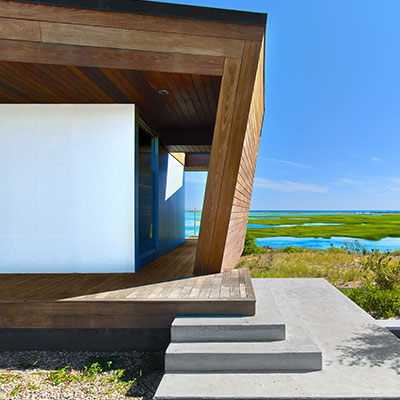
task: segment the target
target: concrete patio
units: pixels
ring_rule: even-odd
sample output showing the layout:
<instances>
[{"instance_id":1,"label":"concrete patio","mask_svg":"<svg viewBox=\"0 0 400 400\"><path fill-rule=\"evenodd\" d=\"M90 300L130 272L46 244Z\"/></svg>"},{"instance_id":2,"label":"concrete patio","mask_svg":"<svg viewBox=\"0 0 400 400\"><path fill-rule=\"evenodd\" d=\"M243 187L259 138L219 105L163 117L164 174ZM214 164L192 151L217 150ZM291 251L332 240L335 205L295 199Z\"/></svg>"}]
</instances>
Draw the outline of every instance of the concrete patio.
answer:
<instances>
[{"instance_id":1,"label":"concrete patio","mask_svg":"<svg viewBox=\"0 0 400 400\"><path fill-rule=\"evenodd\" d=\"M309 372L265 371L254 373L250 372L208 373L195 371L194 373L166 373L155 395L155 399L326 399L400 399L400 341L385 328L380 326L376 321L323 279L252 279L257 299L257 311L255 317L245 317L241 320L247 324L250 332L252 323L256 326L260 324L260 316L270 313L271 292L282 318L286 325L286 338L289 343L304 344L311 338L317 348L322 352L323 364L322 370ZM192 353L192 359L187 366L196 365L198 354ZM269 344L272 350L278 342L272 340ZM167 349L167 369L171 366ZM270 321L277 326L277 319Z\"/></svg>"}]
</instances>

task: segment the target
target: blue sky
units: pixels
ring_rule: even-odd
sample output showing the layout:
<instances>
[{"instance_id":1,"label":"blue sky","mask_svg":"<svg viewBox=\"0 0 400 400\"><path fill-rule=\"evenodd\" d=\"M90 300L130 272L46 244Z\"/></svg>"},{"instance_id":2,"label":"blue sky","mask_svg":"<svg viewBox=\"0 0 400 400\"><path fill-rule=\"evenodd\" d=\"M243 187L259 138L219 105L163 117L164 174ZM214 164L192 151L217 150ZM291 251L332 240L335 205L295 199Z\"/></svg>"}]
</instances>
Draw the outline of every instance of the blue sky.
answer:
<instances>
[{"instance_id":1,"label":"blue sky","mask_svg":"<svg viewBox=\"0 0 400 400\"><path fill-rule=\"evenodd\" d=\"M218 0L210 1L186 0L170 2L264 12L268 13L266 48L266 106L251 209L400 209L400 0L276 0L232 1ZM204 173L191 173L186 175L186 209L201 208L206 177Z\"/></svg>"}]
</instances>

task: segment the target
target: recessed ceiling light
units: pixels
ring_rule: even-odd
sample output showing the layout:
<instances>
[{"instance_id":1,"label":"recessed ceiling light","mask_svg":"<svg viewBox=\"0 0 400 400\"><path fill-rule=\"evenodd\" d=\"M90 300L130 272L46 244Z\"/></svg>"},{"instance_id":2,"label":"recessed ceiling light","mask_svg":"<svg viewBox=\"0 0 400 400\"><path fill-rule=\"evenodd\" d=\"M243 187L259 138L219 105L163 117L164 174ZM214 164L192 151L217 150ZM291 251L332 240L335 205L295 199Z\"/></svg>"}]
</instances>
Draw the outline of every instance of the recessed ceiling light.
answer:
<instances>
[{"instance_id":1,"label":"recessed ceiling light","mask_svg":"<svg viewBox=\"0 0 400 400\"><path fill-rule=\"evenodd\" d=\"M169 94L168 90L162 89L157 92L161 95L168 95Z\"/></svg>"}]
</instances>

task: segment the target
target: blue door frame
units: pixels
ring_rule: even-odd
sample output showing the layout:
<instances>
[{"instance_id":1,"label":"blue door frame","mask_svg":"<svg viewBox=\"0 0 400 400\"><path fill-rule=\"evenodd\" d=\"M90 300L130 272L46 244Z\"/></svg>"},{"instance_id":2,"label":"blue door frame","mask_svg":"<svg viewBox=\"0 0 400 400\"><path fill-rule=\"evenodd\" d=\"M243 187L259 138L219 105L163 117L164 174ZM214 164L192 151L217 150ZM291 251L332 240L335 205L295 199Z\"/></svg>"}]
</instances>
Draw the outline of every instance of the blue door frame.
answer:
<instances>
[{"instance_id":1,"label":"blue door frame","mask_svg":"<svg viewBox=\"0 0 400 400\"><path fill-rule=\"evenodd\" d=\"M151 158L152 180L153 193L152 194L152 214L153 218L152 229L152 233L154 236L154 248L141 253L139 247L139 229L140 225L139 202L139 133L140 129L138 121L136 124L135 137L135 272L159 256L159 245L158 222L158 138L143 129L143 131L151 137Z\"/></svg>"}]
</instances>

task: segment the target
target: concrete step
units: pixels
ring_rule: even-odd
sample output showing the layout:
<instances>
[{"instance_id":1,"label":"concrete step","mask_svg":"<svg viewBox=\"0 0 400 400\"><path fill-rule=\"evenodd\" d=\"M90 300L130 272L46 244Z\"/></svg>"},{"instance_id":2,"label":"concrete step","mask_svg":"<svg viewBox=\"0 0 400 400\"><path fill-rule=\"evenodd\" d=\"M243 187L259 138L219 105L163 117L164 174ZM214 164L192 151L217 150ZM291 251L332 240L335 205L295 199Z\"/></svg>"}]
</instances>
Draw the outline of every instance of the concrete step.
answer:
<instances>
[{"instance_id":1,"label":"concrete step","mask_svg":"<svg viewBox=\"0 0 400 400\"><path fill-rule=\"evenodd\" d=\"M300 343L285 341L277 341L275 342L257 342L249 343L237 342L225 343L221 342L189 343L171 343L167 349L165 361L165 373L211 373L215 372L228 373L271 372L304 372L322 370L322 359L321 350L311 342L307 343Z\"/></svg>"},{"instance_id":2,"label":"concrete step","mask_svg":"<svg viewBox=\"0 0 400 400\"><path fill-rule=\"evenodd\" d=\"M271 323L254 321L250 323L248 319L240 318L220 317L222 318L176 318L171 327L171 342L176 343L201 342L263 342L284 340L286 335L284 323Z\"/></svg>"},{"instance_id":3,"label":"concrete step","mask_svg":"<svg viewBox=\"0 0 400 400\"><path fill-rule=\"evenodd\" d=\"M268 289L264 295L264 306L262 310L258 310L255 316L248 317L216 316L194 316L180 316L175 318L171 328L171 342L176 343L199 342L260 342L284 340L286 336L285 324L274 298L271 292Z\"/></svg>"}]
</instances>

